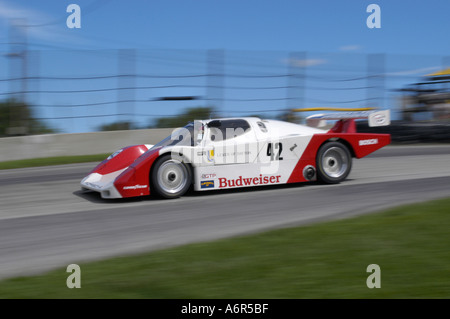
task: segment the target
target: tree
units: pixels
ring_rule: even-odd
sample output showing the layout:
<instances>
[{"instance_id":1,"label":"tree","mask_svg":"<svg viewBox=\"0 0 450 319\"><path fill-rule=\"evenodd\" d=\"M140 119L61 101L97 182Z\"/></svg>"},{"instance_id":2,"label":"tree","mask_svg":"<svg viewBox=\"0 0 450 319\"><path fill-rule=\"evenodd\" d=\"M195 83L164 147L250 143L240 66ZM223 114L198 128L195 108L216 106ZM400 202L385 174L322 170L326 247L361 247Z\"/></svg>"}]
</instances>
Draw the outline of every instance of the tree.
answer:
<instances>
[{"instance_id":1,"label":"tree","mask_svg":"<svg viewBox=\"0 0 450 319\"><path fill-rule=\"evenodd\" d=\"M285 111L287 112L283 112L280 116L279 114L278 119L283 121L295 123L299 124L301 122L302 118L302 117L298 115L294 112L290 111Z\"/></svg>"},{"instance_id":2,"label":"tree","mask_svg":"<svg viewBox=\"0 0 450 319\"><path fill-rule=\"evenodd\" d=\"M0 102L0 136L3 137L7 136L30 135L37 134L56 133L57 131L49 126L41 120L34 118L30 105L13 99Z\"/></svg>"},{"instance_id":3,"label":"tree","mask_svg":"<svg viewBox=\"0 0 450 319\"><path fill-rule=\"evenodd\" d=\"M195 107L186 109L183 113L177 116L171 117L164 117L156 119L155 124L153 127L158 128L168 128L181 127L185 126L189 122L193 122L191 121L198 120L207 119L211 117L214 111L213 107Z\"/></svg>"},{"instance_id":4,"label":"tree","mask_svg":"<svg viewBox=\"0 0 450 319\"><path fill-rule=\"evenodd\" d=\"M133 125L133 123L126 121L118 121L120 122L116 122L102 125L97 129L100 131L108 131L127 130L132 130L137 128Z\"/></svg>"}]
</instances>

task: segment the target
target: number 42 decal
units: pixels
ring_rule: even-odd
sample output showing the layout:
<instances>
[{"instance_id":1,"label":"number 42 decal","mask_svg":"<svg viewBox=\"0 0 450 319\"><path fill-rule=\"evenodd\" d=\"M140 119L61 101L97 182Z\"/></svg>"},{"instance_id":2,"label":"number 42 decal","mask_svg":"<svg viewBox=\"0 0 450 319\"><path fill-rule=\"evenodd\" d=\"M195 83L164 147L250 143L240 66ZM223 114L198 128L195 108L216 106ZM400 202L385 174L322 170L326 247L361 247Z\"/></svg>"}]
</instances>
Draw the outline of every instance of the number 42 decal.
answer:
<instances>
[{"instance_id":1,"label":"number 42 decal","mask_svg":"<svg viewBox=\"0 0 450 319\"><path fill-rule=\"evenodd\" d=\"M282 149L282 143L268 143L267 152L267 156L269 156L271 161L276 160L283 160L283 157L281 157Z\"/></svg>"}]
</instances>

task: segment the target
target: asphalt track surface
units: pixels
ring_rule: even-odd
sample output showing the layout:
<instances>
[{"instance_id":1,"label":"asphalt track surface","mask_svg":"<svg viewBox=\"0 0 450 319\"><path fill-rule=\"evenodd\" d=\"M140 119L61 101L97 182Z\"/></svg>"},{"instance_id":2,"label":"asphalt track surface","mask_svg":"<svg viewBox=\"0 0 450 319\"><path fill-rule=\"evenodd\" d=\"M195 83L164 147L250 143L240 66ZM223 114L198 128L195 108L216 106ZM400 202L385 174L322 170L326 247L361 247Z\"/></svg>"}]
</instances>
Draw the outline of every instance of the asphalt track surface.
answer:
<instances>
[{"instance_id":1,"label":"asphalt track surface","mask_svg":"<svg viewBox=\"0 0 450 319\"><path fill-rule=\"evenodd\" d=\"M389 207L450 196L450 145L429 146L389 146L363 159L354 160L352 172L346 181L338 185L323 185L312 183L278 186L268 186L231 190L190 193L181 198L173 200L163 200L150 197L136 199L102 200L97 193L85 193L80 190L79 183L82 178L96 163L91 163L8 170L0 171L0 278L39 273L56 268L119 255L125 255L195 242L205 241L267 230L347 217L379 211Z\"/></svg>"}]
</instances>

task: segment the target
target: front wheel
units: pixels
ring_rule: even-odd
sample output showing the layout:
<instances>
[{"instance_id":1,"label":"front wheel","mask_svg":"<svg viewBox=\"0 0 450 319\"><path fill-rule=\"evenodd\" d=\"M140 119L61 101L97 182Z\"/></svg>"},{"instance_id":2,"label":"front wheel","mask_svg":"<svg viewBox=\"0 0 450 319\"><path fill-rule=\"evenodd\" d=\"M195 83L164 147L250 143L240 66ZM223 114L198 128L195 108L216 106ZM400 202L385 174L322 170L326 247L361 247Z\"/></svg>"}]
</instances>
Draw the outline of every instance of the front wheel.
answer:
<instances>
[{"instance_id":1,"label":"front wheel","mask_svg":"<svg viewBox=\"0 0 450 319\"><path fill-rule=\"evenodd\" d=\"M151 175L151 184L156 194L165 198L176 198L182 196L190 187L192 179L192 175L190 167L184 163L181 158L168 154L159 158L155 163Z\"/></svg>"},{"instance_id":2,"label":"front wheel","mask_svg":"<svg viewBox=\"0 0 450 319\"><path fill-rule=\"evenodd\" d=\"M342 182L347 177L351 170L352 164L352 158L350 153L347 147L341 143L337 142L329 142L321 146L317 154L316 160L316 164L318 176L320 180L326 183L332 184L336 184Z\"/></svg>"}]
</instances>

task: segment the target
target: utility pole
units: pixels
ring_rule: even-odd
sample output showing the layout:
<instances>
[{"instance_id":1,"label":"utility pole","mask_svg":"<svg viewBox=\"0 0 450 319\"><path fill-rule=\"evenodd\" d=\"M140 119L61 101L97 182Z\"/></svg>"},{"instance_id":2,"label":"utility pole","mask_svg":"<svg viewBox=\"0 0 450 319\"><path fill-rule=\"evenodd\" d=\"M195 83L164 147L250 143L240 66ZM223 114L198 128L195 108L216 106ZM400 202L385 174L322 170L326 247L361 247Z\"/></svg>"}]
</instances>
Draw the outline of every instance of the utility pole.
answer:
<instances>
[{"instance_id":1,"label":"utility pole","mask_svg":"<svg viewBox=\"0 0 450 319\"><path fill-rule=\"evenodd\" d=\"M307 66L297 65L297 62L306 61L307 57L307 52L290 52L288 60L288 70L287 89L286 94L287 100L286 105L288 110L283 119L291 122L300 123L303 119L290 110L300 108L305 108L305 89Z\"/></svg>"},{"instance_id":2,"label":"utility pole","mask_svg":"<svg viewBox=\"0 0 450 319\"><path fill-rule=\"evenodd\" d=\"M117 122L121 122L124 126L123 129L130 129L133 127L135 112L134 102L135 96L135 91L133 88L136 84L136 49L118 49L118 71L119 75L118 79L117 102L117 114L120 114Z\"/></svg>"},{"instance_id":3,"label":"utility pole","mask_svg":"<svg viewBox=\"0 0 450 319\"><path fill-rule=\"evenodd\" d=\"M366 107L384 108L385 106L385 54L369 54L367 57L367 100Z\"/></svg>"},{"instance_id":4,"label":"utility pole","mask_svg":"<svg viewBox=\"0 0 450 319\"><path fill-rule=\"evenodd\" d=\"M225 51L222 49L207 50L207 73L208 73L206 90L207 100L208 104L206 106L211 108L217 113L222 113L224 110L223 106L224 100L224 93L225 69Z\"/></svg>"},{"instance_id":5,"label":"utility pole","mask_svg":"<svg viewBox=\"0 0 450 319\"><path fill-rule=\"evenodd\" d=\"M6 56L11 59L9 63L10 91L10 102L12 103L9 109L9 124L7 130L7 135L24 135L28 133L28 113L26 109L27 79L28 68L27 59L27 27L25 19L15 19L10 22L10 30L9 34L10 40L10 51ZM16 84L19 79L20 81L20 88L16 88Z\"/></svg>"}]
</instances>

